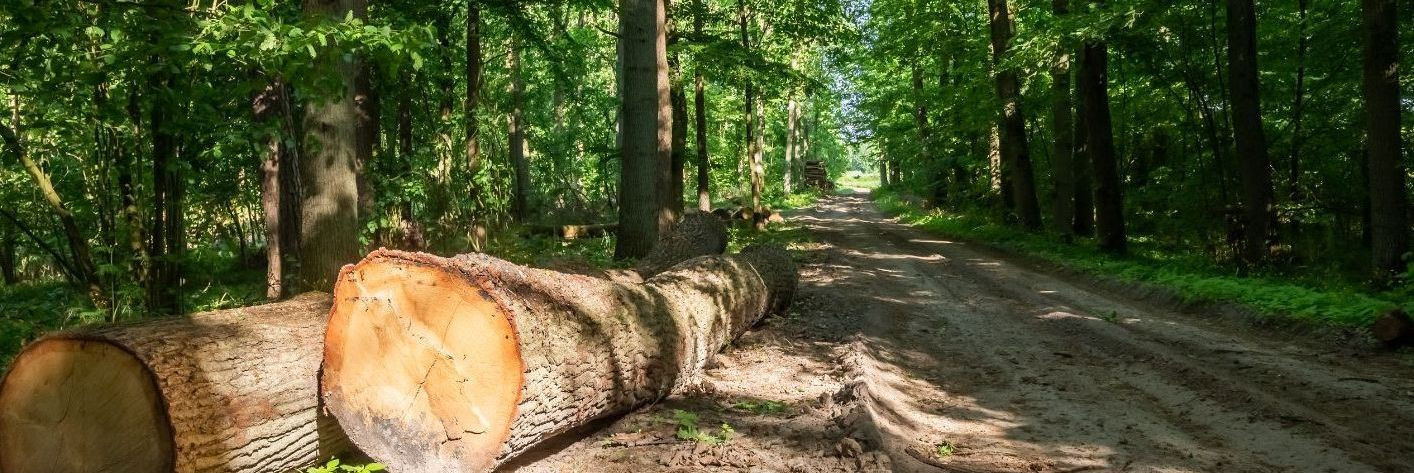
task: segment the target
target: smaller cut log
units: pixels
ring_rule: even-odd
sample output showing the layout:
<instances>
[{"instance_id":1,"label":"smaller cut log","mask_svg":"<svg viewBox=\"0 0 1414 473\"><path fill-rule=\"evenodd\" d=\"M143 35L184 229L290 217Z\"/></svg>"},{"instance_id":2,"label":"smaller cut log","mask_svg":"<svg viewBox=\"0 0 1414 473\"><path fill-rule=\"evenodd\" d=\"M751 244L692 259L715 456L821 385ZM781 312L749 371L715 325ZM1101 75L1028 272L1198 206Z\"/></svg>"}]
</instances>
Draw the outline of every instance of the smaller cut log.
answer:
<instances>
[{"instance_id":1,"label":"smaller cut log","mask_svg":"<svg viewBox=\"0 0 1414 473\"><path fill-rule=\"evenodd\" d=\"M1372 333L1376 339L1391 347L1396 347L1414 344L1414 321L1402 310L1396 309L1377 317L1371 328Z\"/></svg>"},{"instance_id":2,"label":"smaller cut log","mask_svg":"<svg viewBox=\"0 0 1414 473\"><path fill-rule=\"evenodd\" d=\"M309 293L278 303L154 320L136 324L99 327L51 334L27 346L16 358L0 386L0 472L13 473L285 472L305 467L344 451L349 443L335 421L320 410L317 386L324 328L330 304L330 295Z\"/></svg>"},{"instance_id":3,"label":"smaller cut log","mask_svg":"<svg viewBox=\"0 0 1414 473\"><path fill-rule=\"evenodd\" d=\"M720 255L726 251L728 236L727 229L721 221L710 214L690 213L683 216L670 232L658 240L648 255L641 259L636 266L637 272L646 280L677 264L697 256Z\"/></svg>"}]
</instances>

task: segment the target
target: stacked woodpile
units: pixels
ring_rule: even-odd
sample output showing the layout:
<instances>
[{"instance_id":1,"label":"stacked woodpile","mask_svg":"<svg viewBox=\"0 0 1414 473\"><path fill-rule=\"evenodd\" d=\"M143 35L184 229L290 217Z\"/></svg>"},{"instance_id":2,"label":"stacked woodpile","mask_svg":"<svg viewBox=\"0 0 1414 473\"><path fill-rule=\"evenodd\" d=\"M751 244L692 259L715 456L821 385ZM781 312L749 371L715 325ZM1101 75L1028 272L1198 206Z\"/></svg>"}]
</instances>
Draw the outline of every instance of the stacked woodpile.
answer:
<instances>
[{"instance_id":1,"label":"stacked woodpile","mask_svg":"<svg viewBox=\"0 0 1414 473\"><path fill-rule=\"evenodd\" d=\"M834 190L834 184L830 179L825 164L821 161L805 161L803 171L803 181L805 186L828 191Z\"/></svg>"},{"instance_id":2,"label":"stacked woodpile","mask_svg":"<svg viewBox=\"0 0 1414 473\"><path fill-rule=\"evenodd\" d=\"M521 266L478 253L451 258L381 249L341 271L332 295L310 294L274 304L51 334L25 347L0 383L0 472L281 472L298 470L354 447L399 472L486 471L555 436L656 400L692 383L713 354L765 315L786 308L794 294L797 270L784 248L753 248L725 256L726 228L708 214L684 221L638 269L641 280L614 280Z\"/></svg>"}]
</instances>

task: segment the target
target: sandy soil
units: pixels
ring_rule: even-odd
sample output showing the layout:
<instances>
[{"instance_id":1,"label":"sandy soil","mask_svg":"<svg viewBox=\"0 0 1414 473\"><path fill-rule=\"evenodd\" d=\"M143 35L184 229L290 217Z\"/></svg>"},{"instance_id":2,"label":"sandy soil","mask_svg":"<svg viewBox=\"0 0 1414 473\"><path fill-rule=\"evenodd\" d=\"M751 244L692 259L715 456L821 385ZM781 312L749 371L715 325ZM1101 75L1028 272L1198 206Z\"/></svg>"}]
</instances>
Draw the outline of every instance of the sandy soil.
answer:
<instances>
[{"instance_id":1,"label":"sandy soil","mask_svg":"<svg viewBox=\"0 0 1414 473\"><path fill-rule=\"evenodd\" d=\"M1189 472L1383 472L1414 471L1414 365L1408 356L1342 348L1264 331L1228 318L1180 312L1121 296L971 245L949 241L889 221L862 195L830 198L790 217L808 228L816 242L803 252L800 298L787 316L770 318L722 354L701 388L573 435L507 468L524 472L767 471L1069 472L1080 471ZM736 434L719 446L675 440L675 409L698 415L698 426L715 434L725 422Z\"/></svg>"}]
</instances>

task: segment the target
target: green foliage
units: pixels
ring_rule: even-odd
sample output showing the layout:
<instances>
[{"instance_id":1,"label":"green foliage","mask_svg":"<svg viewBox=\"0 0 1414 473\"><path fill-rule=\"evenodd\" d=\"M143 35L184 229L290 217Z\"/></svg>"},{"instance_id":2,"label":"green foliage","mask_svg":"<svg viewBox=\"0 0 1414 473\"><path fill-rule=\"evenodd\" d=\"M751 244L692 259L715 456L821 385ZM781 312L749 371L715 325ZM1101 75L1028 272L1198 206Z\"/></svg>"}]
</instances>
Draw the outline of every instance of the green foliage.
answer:
<instances>
[{"instance_id":1,"label":"green foliage","mask_svg":"<svg viewBox=\"0 0 1414 473\"><path fill-rule=\"evenodd\" d=\"M321 466L306 468L305 473L369 473L381 471L385 471L384 465L376 462L360 465L343 464L339 459L333 458Z\"/></svg>"},{"instance_id":2,"label":"green foliage","mask_svg":"<svg viewBox=\"0 0 1414 473\"><path fill-rule=\"evenodd\" d=\"M876 193L878 203L885 211L898 215L905 223L953 237L986 244L1099 277L1159 286L1173 291L1188 302L1209 303L1234 303L1246 306L1265 316L1315 325L1352 328L1366 326L1380 313L1396 307L1413 310L1414 304L1402 288L1382 293L1365 289L1358 280L1339 273L1314 274L1308 271L1291 273L1273 272L1243 276L1235 274L1233 270L1185 249L1159 246L1150 239L1141 237L1133 239L1130 256L1120 257L1108 254L1089 244L1070 244L1053 235L1028 233L974 214L941 210L923 210L906 203L894 190Z\"/></svg>"},{"instance_id":3,"label":"green foliage","mask_svg":"<svg viewBox=\"0 0 1414 473\"><path fill-rule=\"evenodd\" d=\"M944 458L949 457L955 454L956 447L951 442L943 441L935 445L935 453L940 457Z\"/></svg>"},{"instance_id":4,"label":"green foliage","mask_svg":"<svg viewBox=\"0 0 1414 473\"><path fill-rule=\"evenodd\" d=\"M681 440L686 440L713 445L718 445L728 442L736 432L728 423L722 423L715 434L709 429L699 428L698 424L699 420L697 413L676 409L673 412L673 420L676 425L676 437Z\"/></svg>"}]
</instances>

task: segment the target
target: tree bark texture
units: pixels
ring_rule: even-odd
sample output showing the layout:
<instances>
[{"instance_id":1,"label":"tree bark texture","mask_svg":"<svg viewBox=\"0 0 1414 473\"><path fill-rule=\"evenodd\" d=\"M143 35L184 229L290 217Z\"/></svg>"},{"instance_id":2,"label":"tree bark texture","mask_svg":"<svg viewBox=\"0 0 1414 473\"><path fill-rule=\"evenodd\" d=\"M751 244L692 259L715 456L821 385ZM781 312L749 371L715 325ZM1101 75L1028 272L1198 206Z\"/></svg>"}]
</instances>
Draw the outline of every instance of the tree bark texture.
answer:
<instances>
[{"instance_id":1,"label":"tree bark texture","mask_svg":"<svg viewBox=\"0 0 1414 473\"><path fill-rule=\"evenodd\" d=\"M1127 250L1121 185L1115 153L1108 95L1107 55L1107 45L1100 40L1085 43L1079 80L1080 95L1085 104L1086 154L1090 164L1094 181L1095 224L1101 249L1121 253Z\"/></svg>"},{"instance_id":2,"label":"tree bark texture","mask_svg":"<svg viewBox=\"0 0 1414 473\"><path fill-rule=\"evenodd\" d=\"M1062 234L1072 234L1075 221L1075 170L1072 104L1070 75L1071 44L1063 39L1058 45L1053 57L1050 73L1052 81L1051 91L1052 107L1051 126L1054 136L1051 147L1052 173L1054 192L1052 204L1052 228ZM1052 0L1053 14L1058 18L1068 14L1068 0Z\"/></svg>"},{"instance_id":3,"label":"tree bark texture","mask_svg":"<svg viewBox=\"0 0 1414 473\"><path fill-rule=\"evenodd\" d=\"M274 472L296 470L345 451L348 443L337 424L320 410L317 386L325 323L331 301L327 294L309 293L280 303L51 334L27 346L17 357L0 386L0 469L8 473L41 472Z\"/></svg>"},{"instance_id":4,"label":"tree bark texture","mask_svg":"<svg viewBox=\"0 0 1414 473\"><path fill-rule=\"evenodd\" d=\"M620 5L620 39L623 61L621 77L621 166L619 191L619 232L614 255L620 259L641 257L650 251L662 227L670 225L661 211L658 182L659 169L671 159L671 117L666 50L665 6L662 0L621 0Z\"/></svg>"},{"instance_id":5,"label":"tree bark texture","mask_svg":"<svg viewBox=\"0 0 1414 473\"><path fill-rule=\"evenodd\" d=\"M1040 229L1041 220L1026 132L1025 117L1021 108L1019 82L1015 69L1001 69L1001 63L1009 50L1014 32L1007 0L988 0L990 16L990 31L994 64L998 68L996 72L996 90L1003 107L1000 140L1004 172L1012 187L1013 211L1022 227L1032 230Z\"/></svg>"},{"instance_id":6,"label":"tree bark texture","mask_svg":"<svg viewBox=\"0 0 1414 473\"><path fill-rule=\"evenodd\" d=\"M1233 120L1243 197L1243 259L1249 263L1258 263L1265 259L1274 221L1272 174L1260 108L1260 90L1257 61L1256 24L1254 0L1227 0L1228 28L1228 61Z\"/></svg>"},{"instance_id":7,"label":"tree bark texture","mask_svg":"<svg viewBox=\"0 0 1414 473\"><path fill-rule=\"evenodd\" d=\"M341 80L344 88L341 94L306 106L305 128L309 142L309 155L300 160L301 210L299 281L303 289L326 290L332 286L332 279L343 265L358 260L359 244L357 169L357 114L353 98L356 64L337 55L325 59ZM351 11L358 18L366 13L363 0L311 0L304 3L309 14L342 18Z\"/></svg>"},{"instance_id":8,"label":"tree bark texture","mask_svg":"<svg viewBox=\"0 0 1414 473\"><path fill-rule=\"evenodd\" d=\"M1403 259L1409 247L1408 207L1405 183L1406 168L1403 164L1398 59L1399 55L1397 2L1393 0L1361 0L1365 35L1363 85L1367 126L1368 165L1370 207L1370 230L1373 266L1378 277L1383 280L1403 272L1407 264Z\"/></svg>"},{"instance_id":9,"label":"tree bark texture","mask_svg":"<svg viewBox=\"0 0 1414 473\"><path fill-rule=\"evenodd\" d=\"M627 411L662 398L677 388L694 383L709 357L767 313L785 309L794 293L797 272L788 254L781 248L751 248L739 255L699 257L683 263L639 285L519 266L478 253L448 258L381 250L342 272L327 334L322 389L326 403L359 448L395 471L440 472L487 471L548 439L600 418Z\"/></svg>"}]
</instances>

